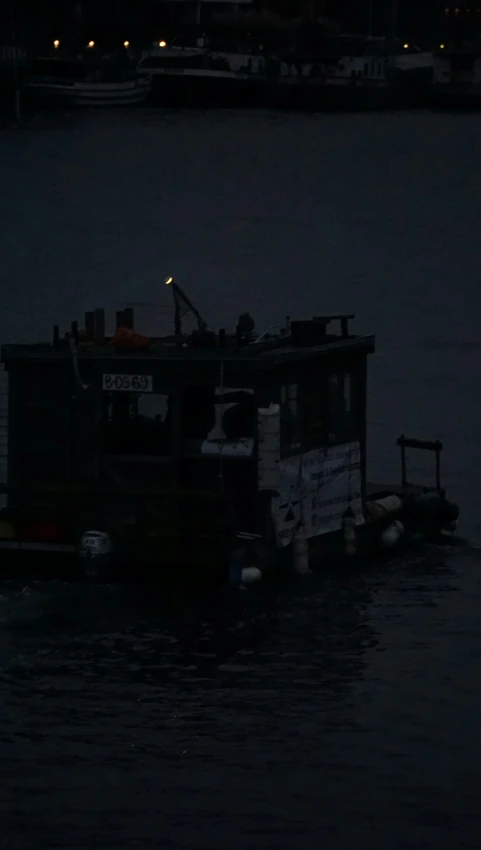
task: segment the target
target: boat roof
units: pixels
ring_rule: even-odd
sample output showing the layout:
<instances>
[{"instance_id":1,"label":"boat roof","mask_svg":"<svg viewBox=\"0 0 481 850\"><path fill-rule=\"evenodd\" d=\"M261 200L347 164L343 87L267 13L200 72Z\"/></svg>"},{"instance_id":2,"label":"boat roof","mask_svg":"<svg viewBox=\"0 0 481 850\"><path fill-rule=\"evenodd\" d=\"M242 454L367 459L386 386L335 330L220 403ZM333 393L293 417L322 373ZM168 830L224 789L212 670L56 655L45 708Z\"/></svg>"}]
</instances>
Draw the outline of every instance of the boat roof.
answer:
<instances>
[{"instance_id":1,"label":"boat roof","mask_svg":"<svg viewBox=\"0 0 481 850\"><path fill-rule=\"evenodd\" d=\"M76 351L80 360L85 362L126 361L189 363L227 361L243 364L248 368L267 368L287 363L330 357L346 354L362 356L374 352L375 336L356 335L349 332L348 321L354 316L339 316L315 317L309 320L291 321L289 327L276 333L266 332L260 335L251 332L241 338L237 335L203 329L181 338L174 335L159 337L141 337L141 345L134 347L129 341L123 342L114 335L104 337L102 342L85 339L84 332L73 329L73 337L77 336ZM12 343L3 345L1 349L1 361L7 365L14 362L56 363L72 357L70 333L63 339L58 338L58 330L51 343L24 344ZM328 326L335 319L340 319L341 328L339 333L328 333Z\"/></svg>"}]
</instances>

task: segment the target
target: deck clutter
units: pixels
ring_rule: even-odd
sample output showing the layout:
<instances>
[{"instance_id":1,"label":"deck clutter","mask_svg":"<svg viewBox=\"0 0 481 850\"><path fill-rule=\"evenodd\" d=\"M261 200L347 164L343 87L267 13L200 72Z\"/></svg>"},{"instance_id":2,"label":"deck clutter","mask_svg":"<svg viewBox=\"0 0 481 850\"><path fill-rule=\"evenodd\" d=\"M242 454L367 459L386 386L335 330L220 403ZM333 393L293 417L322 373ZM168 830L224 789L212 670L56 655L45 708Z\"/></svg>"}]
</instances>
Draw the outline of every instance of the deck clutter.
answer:
<instances>
[{"instance_id":1,"label":"deck clutter","mask_svg":"<svg viewBox=\"0 0 481 850\"><path fill-rule=\"evenodd\" d=\"M152 338L135 329L133 309L120 310L109 333L102 308L86 313L81 327L76 321L63 336L56 327L49 343L4 345L1 357L8 374L8 475L3 489L7 502L0 516L1 573L49 568L59 573L101 579L157 579L246 583L288 568L303 573L319 563L342 563L454 531L459 511L446 497L440 479L440 443L400 438L403 477L399 486L370 485L366 478L366 380L368 355L374 352L374 337L355 335L351 329L352 316L320 316L307 320L287 320L278 331L258 333L250 314L242 314L235 329L213 331L177 282L166 279L174 300L173 334ZM437 463L433 487L414 487L407 482L405 450L432 450ZM188 333L183 326L187 313L195 317L197 328Z\"/></svg>"}]
</instances>

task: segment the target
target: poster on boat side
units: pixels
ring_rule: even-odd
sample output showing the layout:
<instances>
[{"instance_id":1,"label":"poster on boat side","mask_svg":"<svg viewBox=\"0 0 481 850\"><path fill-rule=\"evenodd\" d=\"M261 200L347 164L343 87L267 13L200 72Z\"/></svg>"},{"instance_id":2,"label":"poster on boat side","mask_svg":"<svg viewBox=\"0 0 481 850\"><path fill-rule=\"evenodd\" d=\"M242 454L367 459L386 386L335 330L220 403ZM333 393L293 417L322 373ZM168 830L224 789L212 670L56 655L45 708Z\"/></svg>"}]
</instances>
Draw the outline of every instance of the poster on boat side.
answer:
<instances>
[{"instance_id":1,"label":"poster on boat side","mask_svg":"<svg viewBox=\"0 0 481 850\"><path fill-rule=\"evenodd\" d=\"M343 516L349 504L353 510L357 525L364 523L361 495L360 446L357 442L348 444L313 450L300 455L280 460L279 495L271 501L278 546L288 546L301 518L301 507L305 533L309 538L341 529Z\"/></svg>"}]
</instances>

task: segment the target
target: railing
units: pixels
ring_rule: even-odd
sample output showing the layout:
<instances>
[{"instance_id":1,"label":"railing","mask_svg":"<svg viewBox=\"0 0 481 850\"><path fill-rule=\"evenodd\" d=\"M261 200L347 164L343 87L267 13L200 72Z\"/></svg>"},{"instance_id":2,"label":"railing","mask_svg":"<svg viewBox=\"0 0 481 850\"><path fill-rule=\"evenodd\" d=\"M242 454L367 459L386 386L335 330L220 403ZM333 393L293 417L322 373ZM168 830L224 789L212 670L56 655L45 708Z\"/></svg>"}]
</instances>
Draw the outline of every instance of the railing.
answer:
<instances>
[{"instance_id":1,"label":"railing","mask_svg":"<svg viewBox=\"0 0 481 850\"><path fill-rule=\"evenodd\" d=\"M441 480L441 476L440 457L443 446L439 440L434 441L422 440L414 438L408 438L402 435L397 439L397 444L401 450L401 463L402 485L404 487L408 486L407 473L407 466L406 449L420 449L426 451L430 451L435 453L435 474L436 490L442 493Z\"/></svg>"}]
</instances>

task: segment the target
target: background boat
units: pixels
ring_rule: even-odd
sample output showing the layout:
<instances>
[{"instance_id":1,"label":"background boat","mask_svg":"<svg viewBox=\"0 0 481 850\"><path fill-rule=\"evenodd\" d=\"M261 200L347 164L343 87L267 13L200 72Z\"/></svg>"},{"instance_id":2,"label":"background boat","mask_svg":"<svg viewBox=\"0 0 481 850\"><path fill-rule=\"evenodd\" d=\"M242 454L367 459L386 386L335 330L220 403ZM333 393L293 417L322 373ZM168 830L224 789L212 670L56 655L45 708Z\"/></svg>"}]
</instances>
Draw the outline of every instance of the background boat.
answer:
<instances>
[{"instance_id":1,"label":"background boat","mask_svg":"<svg viewBox=\"0 0 481 850\"><path fill-rule=\"evenodd\" d=\"M148 97L151 87L151 79L149 75L138 76L129 63L118 62L107 57L95 62L88 62L84 59L70 59L46 57L34 60L25 88L26 99L42 106L81 106L90 107L123 106L142 103Z\"/></svg>"},{"instance_id":2,"label":"background boat","mask_svg":"<svg viewBox=\"0 0 481 850\"><path fill-rule=\"evenodd\" d=\"M473 44L462 45L448 49L439 49L434 55L434 65L431 92L431 103L434 107L452 109L481 109L481 46L479 41Z\"/></svg>"},{"instance_id":3,"label":"background boat","mask_svg":"<svg viewBox=\"0 0 481 850\"><path fill-rule=\"evenodd\" d=\"M425 103L432 77L432 54L423 53L406 45L401 45L384 38L336 35L322 40L315 44L296 44L281 56L275 73L271 75L267 84L271 101L276 105L307 110L336 110L351 111L402 108L415 106Z\"/></svg>"},{"instance_id":4,"label":"background boat","mask_svg":"<svg viewBox=\"0 0 481 850\"><path fill-rule=\"evenodd\" d=\"M242 46L236 42L228 43L224 41L210 42L203 38L192 41L178 38L169 46L161 42L144 51L137 66L137 73L141 79L145 75L152 77L152 100L159 105L198 107L226 106L231 107L258 105L264 96L264 77L265 57L246 44Z\"/></svg>"}]
</instances>

